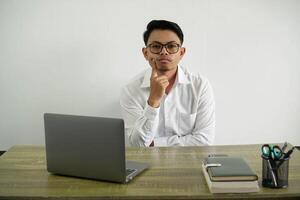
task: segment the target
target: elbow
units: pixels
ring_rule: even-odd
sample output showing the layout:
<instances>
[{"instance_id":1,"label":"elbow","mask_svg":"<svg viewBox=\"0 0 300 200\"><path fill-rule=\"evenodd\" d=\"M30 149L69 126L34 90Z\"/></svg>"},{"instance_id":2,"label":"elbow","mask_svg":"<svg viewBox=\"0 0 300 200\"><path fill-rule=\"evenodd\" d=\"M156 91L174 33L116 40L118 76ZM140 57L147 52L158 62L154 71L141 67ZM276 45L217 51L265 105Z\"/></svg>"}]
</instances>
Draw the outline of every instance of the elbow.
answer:
<instances>
[{"instance_id":1,"label":"elbow","mask_svg":"<svg viewBox=\"0 0 300 200\"><path fill-rule=\"evenodd\" d=\"M198 132L198 134L193 134L197 141L198 145L204 146L208 146L213 145L214 141L214 132L209 131L207 132L201 131L203 132Z\"/></svg>"},{"instance_id":2,"label":"elbow","mask_svg":"<svg viewBox=\"0 0 300 200\"><path fill-rule=\"evenodd\" d=\"M129 137L129 142L130 146L135 147L146 147L145 143L139 139L138 139L135 137L131 137L133 136Z\"/></svg>"},{"instance_id":3,"label":"elbow","mask_svg":"<svg viewBox=\"0 0 300 200\"><path fill-rule=\"evenodd\" d=\"M207 145L208 146L213 145L214 141L214 135L215 137L214 132L210 132L209 134L204 134L203 138L202 136L203 145Z\"/></svg>"},{"instance_id":4,"label":"elbow","mask_svg":"<svg viewBox=\"0 0 300 200\"><path fill-rule=\"evenodd\" d=\"M150 139L149 141L145 138L142 137L138 132L134 132L132 129L131 131L128 135L128 138L130 146L135 147L146 147L150 146L146 144L150 143L149 144L151 143Z\"/></svg>"}]
</instances>

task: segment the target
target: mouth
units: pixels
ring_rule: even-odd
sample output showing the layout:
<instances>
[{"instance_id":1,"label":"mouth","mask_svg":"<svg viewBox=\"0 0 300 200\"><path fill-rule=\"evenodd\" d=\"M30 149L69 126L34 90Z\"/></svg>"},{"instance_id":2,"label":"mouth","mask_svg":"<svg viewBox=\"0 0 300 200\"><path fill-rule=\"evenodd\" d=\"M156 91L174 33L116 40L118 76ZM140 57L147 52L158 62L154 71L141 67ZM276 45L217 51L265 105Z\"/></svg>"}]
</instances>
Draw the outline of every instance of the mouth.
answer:
<instances>
[{"instance_id":1,"label":"mouth","mask_svg":"<svg viewBox=\"0 0 300 200\"><path fill-rule=\"evenodd\" d=\"M170 63L172 60L168 58L161 58L157 60L161 63Z\"/></svg>"}]
</instances>

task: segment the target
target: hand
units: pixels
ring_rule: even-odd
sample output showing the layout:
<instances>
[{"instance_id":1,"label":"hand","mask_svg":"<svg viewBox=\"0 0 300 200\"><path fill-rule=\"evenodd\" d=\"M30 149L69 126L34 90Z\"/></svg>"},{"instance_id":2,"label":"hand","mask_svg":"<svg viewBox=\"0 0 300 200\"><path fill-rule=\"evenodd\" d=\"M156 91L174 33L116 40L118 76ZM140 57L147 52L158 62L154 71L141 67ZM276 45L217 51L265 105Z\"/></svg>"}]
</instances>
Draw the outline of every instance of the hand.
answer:
<instances>
[{"instance_id":1,"label":"hand","mask_svg":"<svg viewBox=\"0 0 300 200\"><path fill-rule=\"evenodd\" d=\"M168 77L164 75L158 75L157 65L154 59L150 59L149 62L152 68L152 71L150 81L150 95L148 99L148 104L153 107L157 107L156 108L160 106L160 102L162 98L165 93L166 89L169 84Z\"/></svg>"}]
</instances>

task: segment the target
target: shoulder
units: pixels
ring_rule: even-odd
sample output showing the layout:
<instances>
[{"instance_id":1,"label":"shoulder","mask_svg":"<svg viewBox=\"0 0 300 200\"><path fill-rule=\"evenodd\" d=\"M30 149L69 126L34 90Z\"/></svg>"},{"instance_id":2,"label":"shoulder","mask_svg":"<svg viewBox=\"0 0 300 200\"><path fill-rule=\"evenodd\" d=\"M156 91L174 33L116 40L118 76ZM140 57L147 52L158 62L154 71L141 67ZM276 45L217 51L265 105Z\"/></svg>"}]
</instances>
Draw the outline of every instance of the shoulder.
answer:
<instances>
[{"instance_id":1,"label":"shoulder","mask_svg":"<svg viewBox=\"0 0 300 200\"><path fill-rule=\"evenodd\" d=\"M189 81L192 86L198 88L210 87L210 84L208 79L204 76L199 73L195 73L191 72L188 68L181 66L180 65L183 75L184 73L185 78Z\"/></svg>"},{"instance_id":2,"label":"shoulder","mask_svg":"<svg viewBox=\"0 0 300 200\"><path fill-rule=\"evenodd\" d=\"M192 73L186 68L182 68L182 70L185 75L186 79L190 82L187 86L192 91L195 96L197 96L199 101L208 101L212 102L214 101L214 97L213 90L208 79L202 75L198 74Z\"/></svg>"},{"instance_id":3,"label":"shoulder","mask_svg":"<svg viewBox=\"0 0 300 200\"><path fill-rule=\"evenodd\" d=\"M141 89L141 85L143 84L144 78L148 71L148 69L144 69L144 70L137 74L137 75L130 79L128 83L124 86L123 85L122 91L122 95L125 91L127 93L134 93Z\"/></svg>"}]
</instances>

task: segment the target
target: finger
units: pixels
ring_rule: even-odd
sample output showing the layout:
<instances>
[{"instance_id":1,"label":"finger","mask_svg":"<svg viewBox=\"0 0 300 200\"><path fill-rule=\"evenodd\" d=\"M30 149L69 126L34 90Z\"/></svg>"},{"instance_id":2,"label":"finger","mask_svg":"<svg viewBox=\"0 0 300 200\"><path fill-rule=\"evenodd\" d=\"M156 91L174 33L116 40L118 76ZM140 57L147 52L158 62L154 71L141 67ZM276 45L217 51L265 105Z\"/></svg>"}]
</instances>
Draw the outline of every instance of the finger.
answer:
<instances>
[{"instance_id":1,"label":"finger","mask_svg":"<svg viewBox=\"0 0 300 200\"><path fill-rule=\"evenodd\" d=\"M170 82L166 82L161 84L164 89L166 89L168 87L169 83Z\"/></svg>"},{"instance_id":2,"label":"finger","mask_svg":"<svg viewBox=\"0 0 300 200\"><path fill-rule=\"evenodd\" d=\"M168 77L164 76L157 76L159 77L155 77L156 82L157 81L161 81L165 80L168 81Z\"/></svg>"},{"instance_id":3,"label":"finger","mask_svg":"<svg viewBox=\"0 0 300 200\"><path fill-rule=\"evenodd\" d=\"M156 62L156 59L155 58L151 58L150 61L151 67L155 69L156 70L158 70Z\"/></svg>"},{"instance_id":4,"label":"finger","mask_svg":"<svg viewBox=\"0 0 300 200\"><path fill-rule=\"evenodd\" d=\"M160 84L169 84L169 81L167 80L161 80L157 82Z\"/></svg>"},{"instance_id":5,"label":"finger","mask_svg":"<svg viewBox=\"0 0 300 200\"><path fill-rule=\"evenodd\" d=\"M161 81L160 84L165 85L169 85L169 81Z\"/></svg>"},{"instance_id":6,"label":"finger","mask_svg":"<svg viewBox=\"0 0 300 200\"><path fill-rule=\"evenodd\" d=\"M151 58L149 61L150 65L152 68L151 78L159 76L158 75L157 70L157 66L154 58Z\"/></svg>"}]
</instances>

